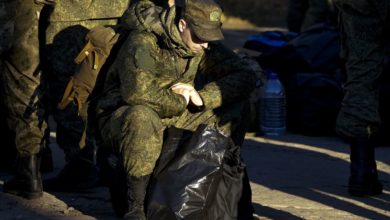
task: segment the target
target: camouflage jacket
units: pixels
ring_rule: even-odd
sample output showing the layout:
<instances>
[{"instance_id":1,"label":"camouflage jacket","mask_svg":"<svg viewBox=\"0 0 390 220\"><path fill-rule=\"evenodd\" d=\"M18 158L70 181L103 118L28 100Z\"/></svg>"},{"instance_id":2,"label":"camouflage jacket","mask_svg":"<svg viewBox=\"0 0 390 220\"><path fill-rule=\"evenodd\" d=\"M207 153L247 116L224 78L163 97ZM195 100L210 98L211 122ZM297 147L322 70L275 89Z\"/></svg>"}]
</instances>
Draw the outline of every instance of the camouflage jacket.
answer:
<instances>
[{"instance_id":1,"label":"camouflage jacket","mask_svg":"<svg viewBox=\"0 0 390 220\"><path fill-rule=\"evenodd\" d=\"M177 27L174 23L175 10L172 8L163 12L158 16L150 12L136 13L147 15L150 19L139 18L142 28L138 24L138 29L132 31L119 52L117 58L107 73L103 94L97 105L97 115L106 115L124 105L145 105L151 108L162 118L168 118L180 115L187 108L185 99L180 95L174 93L169 89L174 83L180 82L192 84L199 93L203 101L205 109L214 109L233 102L246 99L254 87L255 81L255 75L252 69L232 51L226 48L220 43L210 43L208 50L201 54L195 55L184 46L178 33ZM128 19L137 17L131 9L127 12L127 20L131 20L131 25L134 25L134 20ZM144 21L149 21L151 25L146 25Z\"/></svg>"}]
</instances>

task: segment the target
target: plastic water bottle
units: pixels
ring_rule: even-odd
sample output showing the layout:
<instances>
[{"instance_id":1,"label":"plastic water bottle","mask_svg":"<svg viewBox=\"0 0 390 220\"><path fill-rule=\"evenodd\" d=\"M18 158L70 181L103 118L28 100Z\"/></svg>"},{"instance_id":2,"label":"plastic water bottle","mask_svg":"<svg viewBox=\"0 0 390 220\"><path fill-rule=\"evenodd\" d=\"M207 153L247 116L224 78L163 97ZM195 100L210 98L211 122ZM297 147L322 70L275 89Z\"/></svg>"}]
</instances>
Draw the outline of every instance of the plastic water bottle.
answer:
<instances>
[{"instance_id":1,"label":"plastic water bottle","mask_svg":"<svg viewBox=\"0 0 390 220\"><path fill-rule=\"evenodd\" d=\"M286 104L285 91L283 86L279 80L277 73L270 72L267 78L268 78L261 91L260 102L260 125L261 133L265 135L271 135L275 136L284 134L286 129Z\"/></svg>"}]
</instances>

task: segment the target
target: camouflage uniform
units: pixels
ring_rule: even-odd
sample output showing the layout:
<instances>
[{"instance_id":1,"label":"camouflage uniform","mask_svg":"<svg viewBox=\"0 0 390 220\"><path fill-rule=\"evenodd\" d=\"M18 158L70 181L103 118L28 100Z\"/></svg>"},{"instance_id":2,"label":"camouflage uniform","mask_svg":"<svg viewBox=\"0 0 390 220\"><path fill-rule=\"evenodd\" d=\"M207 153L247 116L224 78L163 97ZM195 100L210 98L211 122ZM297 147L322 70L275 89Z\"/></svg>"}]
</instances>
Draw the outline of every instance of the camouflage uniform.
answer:
<instances>
[{"instance_id":1,"label":"camouflage uniform","mask_svg":"<svg viewBox=\"0 0 390 220\"><path fill-rule=\"evenodd\" d=\"M42 28L41 23L45 17L41 17L44 5L36 3L52 3L44 0L28 1L14 0L12 1L0 1L0 37L2 41L1 48L1 59L0 68L4 102L7 109L7 116L9 127L13 129L16 135L15 142L17 153L17 157L14 166L14 174L13 178L5 182L3 186L4 192L30 199L40 198L43 194L41 175L39 170L40 164L40 155L46 125L44 121L44 112L41 107L42 87L40 61L40 36Z\"/></svg>"},{"instance_id":2,"label":"camouflage uniform","mask_svg":"<svg viewBox=\"0 0 390 220\"><path fill-rule=\"evenodd\" d=\"M336 13L334 13L333 0L289 0L288 4L287 25L289 30L295 32L300 32L309 27L315 24L329 20L329 18L335 17Z\"/></svg>"},{"instance_id":3,"label":"camouflage uniform","mask_svg":"<svg viewBox=\"0 0 390 220\"><path fill-rule=\"evenodd\" d=\"M210 43L208 50L201 54L194 54L184 46L174 21L175 11L173 7L159 16L154 16L152 22L148 19L138 19L146 22L138 27L151 27L143 31L142 28L132 31L119 52L118 56L108 72L102 97L98 100L97 109L99 129L104 145L112 148L121 154L127 175L139 177L148 175L152 173L155 163L159 156L163 140L163 132L167 126L174 126L191 130L195 130L199 124L204 123L214 126L234 139L237 145L242 143L245 131L245 122L244 117L248 115L248 105L246 100L254 87L255 77L253 72L249 66L235 54L219 43ZM179 82L186 83L193 85L203 100L204 105L202 109L188 107L184 98L168 89L174 84ZM133 18L138 16L129 11L130 15L125 16L125 21L134 26ZM151 23L146 24L147 20Z\"/></svg>"},{"instance_id":4,"label":"camouflage uniform","mask_svg":"<svg viewBox=\"0 0 390 220\"><path fill-rule=\"evenodd\" d=\"M39 66L40 59L39 54L38 24L39 14L43 6L32 1L13 0L15 1L0 1L0 35L1 43L0 47L1 53L1 61L0 68L3 91L3 96L7 110L9 127L15 131L16 137L15 139L18 155L23 157L38 154L40 151L44 133L46 126L43 119L43 113L39 103L42 92L40 85L41 81L41 72Z\"/></svg>"},{"instance_id":5,"label":"camouflage uniform","mask_svg":"<svg viewBox=\"0 0 390 220\"><path fill-rule=\"evenodd\" d=\"M341 135L347 138L350 142L350 175L348 185L348 192L353 196L378 195L382 193L383 188L383 184L379 181L375 157L375 147L373 141L374 137L377 133L379 127L380 121L378 104L379 100L379 78L383 70L385 45L388 41L390 2L386 0L337 0L336 4L341 11L340 15L342 39L342 55L345 59L346 63L347 81L345 85L346 93L342 102L342 107L339 113L336 124L337 132Z\"/></svg>"},{"instance_id":6,"label":"camouflage uniform","mask_svg":"<svg viewBox=\"0 0 390 220\"><path fill-rule=\"evenodd\" d=\"M385 0L380 0L376 1L370 0L338 0L337 4L340 9L341 13L342 44L343 48L342 55L346 60L346 70L348 75L348 79L345 85L346 93L337 121L337 131L342 135L349 138L364 137L368 138L373 135L377 134L380 123L380 119L378 111L379 93L379 78L383 70L384 54L385 52L384 45L389 42L388 38L389 24L390 2Z\"/></svg>"},{"instance_id":7,"label":"camouflage uniform","mask_svg":"<svg viewBox=\"0 0 390 220\"><path fill-rule=\"evenodd\" d=\"M95 1L83 0L81 1L56 1L55 7L52 10L50 17L50 22L47 28L46 35L46 58L49 89L48 95L49 99L49 104L48 108L53 115L57 123L57 141L60 147L64 150L67 161L75 159L79 156L80 148L79 144L84 128L84 123L78 114L77 107L73 103L63 110L58 110L56 107L64 94L65 88L72 75L76 72L77 66L73 60L81 50L85 44L84 38L90 28L100 25L113 25L117 24L119 18L128 6L130 0L109 1L101 0Z\"/></svg>"}]
</instances>

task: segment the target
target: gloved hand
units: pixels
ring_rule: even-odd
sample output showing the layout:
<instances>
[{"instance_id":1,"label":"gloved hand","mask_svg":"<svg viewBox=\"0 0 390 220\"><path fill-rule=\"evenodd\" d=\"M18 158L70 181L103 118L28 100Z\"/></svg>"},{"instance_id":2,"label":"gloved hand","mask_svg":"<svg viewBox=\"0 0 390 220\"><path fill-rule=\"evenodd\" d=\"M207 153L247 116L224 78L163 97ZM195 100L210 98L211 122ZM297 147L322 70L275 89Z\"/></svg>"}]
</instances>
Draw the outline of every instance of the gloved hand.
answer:
<instances>
[{"instance_id":1,"label":"gloved hand","mask_svg":"<svg viewBox=\"0 0 390 220\"><path fill-rule=\"evenodd\" d=\"M186 100L187 104L190 102L196 106L202 106L203 104L203 102L197 91L194 88L194 87L189 84L181 83L177 83L173 85L170 88L174 93L182 95Z\"/></svg>"}]
</instances>

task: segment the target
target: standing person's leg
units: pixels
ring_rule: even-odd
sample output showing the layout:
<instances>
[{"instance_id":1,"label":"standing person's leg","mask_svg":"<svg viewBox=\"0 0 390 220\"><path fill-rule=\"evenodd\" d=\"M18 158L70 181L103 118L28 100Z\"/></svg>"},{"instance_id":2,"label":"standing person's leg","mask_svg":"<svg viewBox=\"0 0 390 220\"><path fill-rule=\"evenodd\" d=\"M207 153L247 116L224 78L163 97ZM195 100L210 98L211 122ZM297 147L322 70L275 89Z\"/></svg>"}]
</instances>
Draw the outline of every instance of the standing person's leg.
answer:
<instances>
[{"instance_id":1,"label":"standing person's leg","mask_svg":"<svg viewBox=\"0 0 390 220\"><path fill-rule=\"evenodd\" d=\"M378 110L379 94L379 78L383 69L384 53L384 23L372 2L368 1L358 1L358 2L339 4L341 12L341 19L343 55L346 60L346 69L348 77L347 81L345 85L346 92L337 121L337 132L350 140L350 158L351 162L350 166L349 191L350 195L360 196L371 194L378 194L382 192L382 186L377 177L377 173L375 161L374 147L372 143L372 139L378 131L380 120Z\"/></svg>"},{"instance_id":2,"label":"standing person's leg","mask_svg":"<svg viewBox=\"0 0 390 220\"><path fill-rule=\"evenodd\" d=\"M39 103L42 93L42 88L40 88L41 78L41 72L39 66L38 15L42 7L31 1L24 2L18 1L14 6L15 13L12 20L14 28L11 48L4 53L4 59L2 62L2 85L4 88L4 99L8 112L8 119L9 127L15 130L16 137L15 141L17 150L17 156L15 175L10 181L5 182L4 187L4 192L15 194L30 199L42 196L42 183L39 168L40 164L38 155L41 149L46 125L43 119L43 113Z\"/></svg>"}]
</instances>

